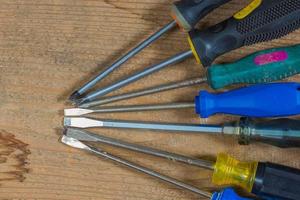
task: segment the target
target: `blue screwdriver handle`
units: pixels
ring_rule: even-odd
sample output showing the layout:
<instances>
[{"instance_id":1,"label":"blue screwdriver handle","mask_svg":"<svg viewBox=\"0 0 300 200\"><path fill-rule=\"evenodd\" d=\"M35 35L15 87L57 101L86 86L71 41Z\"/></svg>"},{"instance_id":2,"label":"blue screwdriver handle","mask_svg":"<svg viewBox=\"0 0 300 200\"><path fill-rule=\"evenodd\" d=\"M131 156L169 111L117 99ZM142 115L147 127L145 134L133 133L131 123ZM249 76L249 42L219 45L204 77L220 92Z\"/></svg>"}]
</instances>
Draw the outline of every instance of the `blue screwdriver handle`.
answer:
<instances>
[{"instance_id":1,"label":"blue screwdriver handle","mask_svg":"<svg viewBox=\"0 0 300 200\"><path fill-rule=\"evenodd\" d=\"M233 90L224 93L212 94L206 91L200 91L199 96L195 97L195 101L196 113L200 115L203 118L207 118L213 115L218 113L242 116L262 118L263 117L275 117L290 116L300 114L300 83L271 83L269 84L260 84Z\"/></svg>"},{"instance_id":2,"label":"blue screwdriver handle","mask_svg":"<svg viewBox=\"0 0 300 200\"><path fill-rule=\"evenodd\" d=\"M233 188L227 188L219 192L214 192L212 195L211 200L251 200L253 199L241 197L235 192Z\"/></svg>"}]
</instances>

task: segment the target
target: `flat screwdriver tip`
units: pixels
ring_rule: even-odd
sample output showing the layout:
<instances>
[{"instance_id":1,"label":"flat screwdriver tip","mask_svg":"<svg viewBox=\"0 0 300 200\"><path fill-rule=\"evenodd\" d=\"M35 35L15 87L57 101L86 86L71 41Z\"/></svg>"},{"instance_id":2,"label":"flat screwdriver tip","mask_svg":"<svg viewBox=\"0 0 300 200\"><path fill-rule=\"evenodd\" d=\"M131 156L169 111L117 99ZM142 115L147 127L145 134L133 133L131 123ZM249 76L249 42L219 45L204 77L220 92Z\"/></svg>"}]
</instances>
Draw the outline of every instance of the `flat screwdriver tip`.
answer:
<instances>
[{"instance_id":1,"label":"flat screwdriver tip","mask_svg":"<svg viewBox=\"0 0 300 200\"><path fill-rule=\"evenodd\" d=\"M82 149L90 150L90 147L89 147L83 143L76 139L69 137L65 135L63 135L61 139L61 142L67 145L75 148Z\"/></svg>"},{"instance_id":2,"label":"flat screwdriver tip","mask_svg":"<svg viewBox=\"0 0 300 200\"><path fill-rule=\"evenodd\" d=\"M80 116L88 114L93 113L93 110L85 109L77 108L73 108L71 109L65 109L64 111L64 115L67 116Z\"/></svg>"},{"instance_id":3,"label":"flat screwdriver tip","mask_svg":"<svg viewBox=\"0 0 300 200\"><path fill-rule=\"evenodd\" d=\"M83 128L99 127L103 127L103 121L99 120L89 119L91 118L77 117L65 117L64 120L64 126L68 127Z\"/></svg>"},{"instance_id":4,"label":"flat screwdriver tip","mask_svg":"<svg viewBox=\"0 0 300 200\"><path fill-rule=\"evenodd\" d=\"M71 126L71 118L67 117L65 117L64 120L64 126Z\"/></svg>"}]
</instances>

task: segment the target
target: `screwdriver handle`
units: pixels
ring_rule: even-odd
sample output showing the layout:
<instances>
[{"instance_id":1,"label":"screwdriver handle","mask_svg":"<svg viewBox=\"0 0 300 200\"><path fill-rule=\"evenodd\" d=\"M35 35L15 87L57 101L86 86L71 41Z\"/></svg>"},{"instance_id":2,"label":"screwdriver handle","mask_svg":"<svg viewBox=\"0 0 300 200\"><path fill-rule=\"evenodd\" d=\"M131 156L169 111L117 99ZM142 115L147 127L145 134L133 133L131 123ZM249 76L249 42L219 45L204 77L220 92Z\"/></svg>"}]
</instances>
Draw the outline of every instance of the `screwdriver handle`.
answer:
<instances>
[{"instance_id":1,"label":"screwdriver handle","mask_svg":"<svg viewBox=\"0 0 300 200\"><path fill-rule=\"evenodd\" d=\"M253 141L261 142L273 145L278 147L285 148L300 147L300 120L288 119L289 118L271 120L257 121L253 119L249 118L242 118L237 126L239 131L239 144L246 145Z\"/></svg>"},{"instance_id":2,"label":"screwdriver handle","mask_svg":"<svg viewBox=\"0 0 300 200\"><path fill-rule=\"evenodd\" d=\"M255 84L276 81L283 79L296 74L300 73L300 45L296 45L291 47L275 48L266 50L255 53L238 61L233 63L214 65L209 68L207 72L208 84L214 89L218 89L234 84Z\"/></svg>"},{"instance_id":3,"label":"screwdriver handle","mask_svg":"<svg viewBox=\"0 0 300 200\"><path fill-rule=\"evenodd\" d=\"M257 169L258 163L259 162L242 162L224 153L222 153L217 156L217 158L216 162L214 166L214 170L212 178L212 183L216 185L231 185L236 186L240 188L242 188L249 192L252 190L255 179L255 174Z\"/></svg>"},{"instance_id":4,"label":"screwdriver handle","mask_svg":"<svg viewBox=\"0 0 300 200\"><path fill-rule=\"evenodd\" d=\"M252 193L258 196L266 199L287 200L300 200L300 170L294 168L276 164L270 163L263 163L259 162L256 173L255 181L253 186Z\"/></svg>"},{"instance_id":5,"label":"screwdriver handle","mask_svg":"<svg viewBox=\"0 0 300 200\"><path fill-rule=\"evenodd\" d=\"M202 117L207 118L212 115L219 113L251 117L273 117L288 116L300 114L300 83L271 83L269 84L264 84L254 85L237 89L222 93L216 94L212 94L205 91L200 91L198 96L195 99L196 113Z\"/></svg>"},{"instance_id":6,"label":"screwdriver handle","mask_svg":"<svg viewBox=\"0 0 300 200\"><path fill-rule=\"evenodd\" d=\"M227 20L224 21L203 31L197 30L192 30L189 34L189 42L196 58L198 62L202 63L204 67L210 66L217 57L230 51L242 47L279 38L286 35L300 27L300 0L253 0L249 5Z\"/></svg>"},{"instance_id":7,"label":"screwdriver handle","mask_svg":"<svg viewBox=\"0 0 300 200\"><path fill-rule=\"evenodd\" d=\"M200 0L202 1L196 0L179 0L181 1L177 1L172 5L171 14L181 28L185 31L189 31L193 29L198 22L213 10L226 3L230 1L231 0Z\"/></svg>"},{"instance_id":8,"label":"screwdriver handle","mask_svg":"<svg viewBox=\"0 0 300 200\"><path fill-rule=\"evenodd\" d=\"M214 192L212 196L211 200L250 200L252 199L248 198L241 197L235 192L233 188L226 188L221 191L219 192Z\"/></svg>"}]
</instances>

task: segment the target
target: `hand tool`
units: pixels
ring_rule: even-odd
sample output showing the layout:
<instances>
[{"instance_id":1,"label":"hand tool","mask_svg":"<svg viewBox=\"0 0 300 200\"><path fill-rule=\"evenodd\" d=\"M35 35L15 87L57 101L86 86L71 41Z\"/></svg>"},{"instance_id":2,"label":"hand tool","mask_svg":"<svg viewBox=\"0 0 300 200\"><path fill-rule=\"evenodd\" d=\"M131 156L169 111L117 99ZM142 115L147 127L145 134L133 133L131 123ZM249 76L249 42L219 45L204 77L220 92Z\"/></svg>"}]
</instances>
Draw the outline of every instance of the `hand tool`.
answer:
<instances>
[{"instance_id":1,"label":"hand tool","mask_svg":"<svg viewBox=\"0 0 300 200\"><path fill-rule=\"evenodd\" d=\"M87 91L95 85L95 84L103 79L116 69L126 62L145 48L154 42L167 32L175 28L177 24L185 31L190 31L197 23L199 21L204 17L210 12L216 8L230 1L231 0L200 0L202 1L195 0L189 1L191 0L182 0L174 3L172 7L172 11L171 14L174 20L170 22L158 31L139 44L104 70L104 71L99 74L92 80L87 83L76 91L72 93L69 99L73 101L79 98Z\"/></svg>"},{"instance_id":2,"label":"hand tool","mask_svg":"<svg viewBox=\"0 0 300 200\"><path fill-rule=\"evenodd\" d=\"M226 154L221 153L217 157L216 162L213 162L201 159L193 158L152 148L134 144L99 135L76 129L68 129L64 132L66 136L86 142L97 142L138 152L167 159L174 161L178 161L185 164L192 165L206 169L213 170L212 182L217 185L232 185L243 188L247 191L252 193L263 199L281 199L298 200L300 197L300 170L282 165L265 162L258 162L254 161L250 162L242 162L235 159Z\"/></svg>"},{"instance_id":3,"label":"hand tool","mask_svg":"<svg viewBox=\"0 0 300 200\"><path fill-rule=\"evenodd\" d=\"M280 80L299 73L300 71L300 45L297 45L288 47L275 48L257 52L238 61L233 63L221 64L212 65L207 71L206 77L198 78L160 86L134 92L114 96L82 104L78 107L87 108L94 106L101 105L113 102L136 97L151 94L158 92L199 84L206 82L212 89L219 89L234 84L253 84L269 82Z\"/></svg>"},{"instance_id":4,"label":"hand tool","mask_svg":"<svg viewBox=\"0 0 300 200\"><path fill-rule=\"evenodd\" d=\"M130 77L124 79L109 86L88 94L80 99L77 100L77 104L89 102L131 83L170 65L184 60L194 55L197 61L205 67L210 66L215 59L219 56L241 47L246 46L279 38L288 34L300 27L300 0L253 0L251 4L236 14L232 17L222 22L203 31L197 30L190 31L188 40L192 49L179 54L178 54L156 65L151 66L140 72Z\"/></svg>"},{"instance_id":5,"label":"hand tool","mask_svg":"<svg viewBox=\"0 0 300 200\"><path fill-rule=\"evenodd\" d=\"M74 138L69 137L64 135L61 140L62 142L63 143L69 146L87 151L97 155L103 158L108 159L122 165L156 178L167 183L175 185L177 187L184 189L212 200L249 200L251 199L241 197L231 188L227 188L220 191L221 192L216 192L212 193L202 190L199 189L191 185L182 182L173 178L157 172L150 169L129 161L113 155L101 149L96 148L82 142Z\"/></svg>"},{"instance_id":6,"label":"hand tool","mask_svg":"<svg viewBox=\"0 0 300 200\"><path fill-rule=\"evenodd\" d=\"M90 109L86 112L116 112L141 111L163 109L176 109L176 107L180 108L195 107L195 112L203 118L207 118L213 115L221 113L224 114L252 117L275 117L296 115L300 114L300 84L291 82L292 83L274 83L253 85L221 93L212 94L205 90L199 92L199 95L195 97L194 103L176 103L152 105L128 106L117 107L105 109L106 108L94 110ZM80 110L74 109L70 110L67 110L66 113L80 114L85 110L79 109Z\"/></svg>"},{"instance_id":7,"label":"hand tool","mask_svg":"<svg viewBox=\"0 0 300 200\"><path fill-rule=\"evenodd\" d=\"M143 105L123 106L108 106L102 107L98 109L87 109L77 108L65 109L64 112L65 116L78 116L95 113L108 113L127 112L147 111L167 110L170 109L180 109L193 108L195 107L194 103L186 102L188 103L173 103L165 104L147 105Z\"/></svg>"},{"instance_id":8,"label":"hand tool","mask_svg":"<svg viewBox=\"0 0 300 200\"><path fill-rule=\"evenodd\" d=\"M92 107L111 103L128 99L144 96L161 92L177 89L191 86L200 84L204 82L206 82L206 78L194 78L186 80L157 86L139 90L123 94L112 96L98 100L93 101L79 105L80 108L88 108Z\"/></svg>"},{"instance_id":9,"label":"hand tool","mask_svg":"<svg viewBox=\"0 0 300 200\"><path fill-rule=\"evenodd\" d=\"M238 138L239 144L243 145L247 145L251 142L261 142L283 148L287 148L300 147L300 121L296 120L283 118L284 119L266 120L259 120L259 121L248 118L241 118L239 121L228 123L221 125L210 125L188 124L180 124L149 122L131 121L101 120L79 117L81 118L64 117L64 126L78 128L91 128L95 127L106 128L140 129L159 131L170 131L203 134L203 133L217 135L232 135Z\"/></svg>"}]
</instances>

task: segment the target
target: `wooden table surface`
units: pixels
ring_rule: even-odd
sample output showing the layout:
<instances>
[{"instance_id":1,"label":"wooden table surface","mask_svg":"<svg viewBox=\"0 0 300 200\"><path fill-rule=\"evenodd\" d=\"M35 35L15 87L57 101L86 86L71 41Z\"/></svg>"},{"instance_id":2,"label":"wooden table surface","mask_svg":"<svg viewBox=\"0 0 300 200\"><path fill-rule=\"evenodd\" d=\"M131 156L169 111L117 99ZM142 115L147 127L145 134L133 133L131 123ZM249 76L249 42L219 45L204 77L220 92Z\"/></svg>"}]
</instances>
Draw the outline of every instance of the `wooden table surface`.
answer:
<instances>
[{"instance_id":1,"label":"wooden table surface","mask_svg":"<svg viewBox=\"0 0 300 200\"><path fill-rule=\"evenodd\" d=\"M63 109L71 106L67 101L68 95L124 52L170 20L169 11L172 0L25 0L1 0L0 9L0 158L0 199L90 199L151 200L202 199L197 196L128 169L64 145L59 142L63 127ZM234 138L230 137L188 134L182 133L165 133L146 131L94 129L92 131L128 141L196 157L212 157L221 152L226 152L242 160L255 160L271 161L300 168L300 151L296 149L281 149L262 144L253 144L249 146L239 146ZM142 69L147 66L188 48L185 34L178 31L173 31L144 51L96 86L102 87ZM210 179L211 172L123 150L105 147L103 148L125 158L205 189L213 190ZM219 116L204 120L193 114L193 110L182 110L180 111L145 112L98 115L99 118L171 122L202 123L219 123L236 119L232 117ZM120 93L173 81L186 79L203 75L204 70L191 59L163 70L118 91ZM190 101L197 94L198 86L152 95L118 103L119 104L138 104L183 101ZM232 61L257 50L300 43L300 30L282 39L237 50L220 58L216 62L227 62ZM250 1L234 0L211 14L200 23L199 27L206 27L230 16ZM300 80L297 76L289 80ZM209 89L205 84L201 88Z\"/></svg>"}]
</instances>

